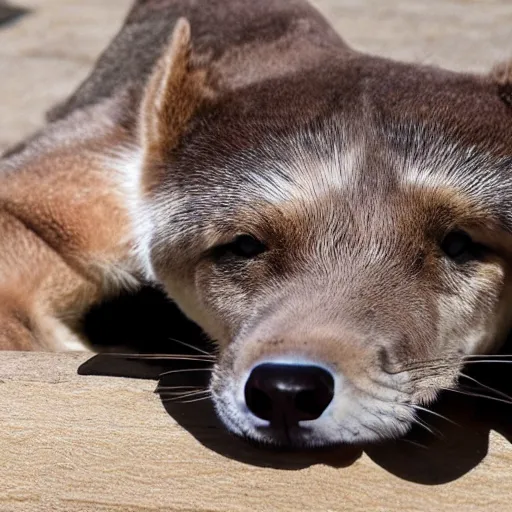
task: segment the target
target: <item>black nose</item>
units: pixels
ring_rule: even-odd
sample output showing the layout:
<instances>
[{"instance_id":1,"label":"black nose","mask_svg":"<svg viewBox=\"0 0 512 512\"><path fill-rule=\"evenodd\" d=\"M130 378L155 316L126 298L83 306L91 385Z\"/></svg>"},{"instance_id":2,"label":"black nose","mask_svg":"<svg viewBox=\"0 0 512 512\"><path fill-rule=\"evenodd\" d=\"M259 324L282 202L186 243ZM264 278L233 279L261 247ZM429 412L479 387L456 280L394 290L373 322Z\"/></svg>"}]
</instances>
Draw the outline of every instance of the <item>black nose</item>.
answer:
<instances>
[{"instance_id":1,"label":"black nose","mask_svg":"<svg viewBox=\"0 0 512 512\"><path fill-rule=\"evenodd\" d=\"M299 421L317 419L328 406L334 395L334 380L331 373L320 367L312 365L299 365L268 363L257 365L252 371L245 386L245 397L246 403L251 412L261 419L268 420L274 427L288 427L297 425Z\"/></svg>"}]
</instances>

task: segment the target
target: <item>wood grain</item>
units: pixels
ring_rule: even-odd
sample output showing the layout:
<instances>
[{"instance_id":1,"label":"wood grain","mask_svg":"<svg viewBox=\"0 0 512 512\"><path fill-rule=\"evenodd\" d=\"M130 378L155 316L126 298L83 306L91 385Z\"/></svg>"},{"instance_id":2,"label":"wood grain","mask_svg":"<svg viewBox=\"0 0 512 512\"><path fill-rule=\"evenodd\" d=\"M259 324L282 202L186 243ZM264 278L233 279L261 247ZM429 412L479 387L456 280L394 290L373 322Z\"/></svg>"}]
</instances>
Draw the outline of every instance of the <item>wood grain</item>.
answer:
<instances>
[{"instance_id":1,"label":"wood grain","mask_svg":"<svg viewBox=\"0 0 512 512\"><path fill-rule=\"evenodd\" d=\"M511 510L512 452L505 436L489 430L475 408L464 407L472 426L452 426L425 448L403 442L370 448L363 454L360 449L348 448L305 454L275 453L252 447L227 435L218 425L207 401L168 407L154 391L156 382L152 380L77 375L77 368L89 358L89 354L0 353L0 456L2 471L0 483L0 512L49 511L55 512L102 511L299 511L304 510L343 511L452 511Z\"/></svg>"}]
</instances>

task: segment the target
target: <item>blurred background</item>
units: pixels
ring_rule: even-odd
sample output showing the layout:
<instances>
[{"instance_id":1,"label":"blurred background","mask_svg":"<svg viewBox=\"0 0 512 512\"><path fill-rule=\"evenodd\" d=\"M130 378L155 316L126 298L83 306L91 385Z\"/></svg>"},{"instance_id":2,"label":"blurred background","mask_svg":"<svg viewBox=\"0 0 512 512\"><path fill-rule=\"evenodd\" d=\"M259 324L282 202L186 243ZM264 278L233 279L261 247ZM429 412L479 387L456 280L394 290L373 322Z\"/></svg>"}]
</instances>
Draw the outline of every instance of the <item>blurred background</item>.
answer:
<instances>
[{"instance_id":1,"label":"blurred background","mask_svg":"<svg viewBox=\"0 0 512 512\"><path fill-rule=\"evenodd\" d=\"M0 152L42 126L44 113L48 108L68 95L90 71L96 58L119 28L132 0L0 0ZM313 4L322 12L353 47L384 56L439 65L458 70L476 71L487 70L497 61L512 58L512 0L312 0ZM15 7L28 10L25 14L10 9Z\"/></svg>"}]
</instances>

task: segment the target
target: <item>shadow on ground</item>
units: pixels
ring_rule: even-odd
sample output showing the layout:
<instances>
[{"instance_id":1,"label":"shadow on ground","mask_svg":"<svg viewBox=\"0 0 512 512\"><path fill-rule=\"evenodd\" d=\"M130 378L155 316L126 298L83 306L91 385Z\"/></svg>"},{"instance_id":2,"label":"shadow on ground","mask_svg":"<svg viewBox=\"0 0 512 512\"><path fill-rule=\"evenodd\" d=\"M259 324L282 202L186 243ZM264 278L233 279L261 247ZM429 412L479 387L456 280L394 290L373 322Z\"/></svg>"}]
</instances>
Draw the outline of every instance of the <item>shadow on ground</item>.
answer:
<instances>
[{"instance_id":1,"label":"shadow on ground","mask_svg":"<svg viewBox=\"0 0 512 512\"><path fill-rule=\"evenodd\" d=\"M25 8L19 7L8 3L2 0L0 0L0 28L2 28L17 22L19 18L20 18L29 12L29 10Z\"/></svg>"},{"instance_id":2,"label":"shadow on ground","mask_svg":"<svg viewBox=\"0 0 512 512\"><path fill-rule=\"evenodd\" d=\"M155 290L145 290L141 296L127 297L103 306L91 313L86 322L86 331L102 350L108 349L110 353L96 355L80 367L79 374L98 375L151 379L158 381L158 390L164 408L179 424L205 446L227 457L258 466L294 470L317 464L345 467L355 462L364 451L377 464L391 473L406 480L428 485L442 484L459 478L478 465L487 455L490 431L494 429L512 442L512 406L503 402L449 392L442 396L431 413L423 413L420 419L428 425L428 430L418 426L404 439L379 445L358 447L346 446L303 452L284 452L253 446L230 435L220 424L209 399L179 403L170 398L167 389L174 386L206 387L210 376L209 365L205 362L170 360L160 357L148 360L129 353L144 347L144 354L195 354L194 350L173 341L180 340L210 352L211 348L199 329L184 318L176 307ZM506 377L510 367L505 361L470 365L465 373L488 387L475 392L505 400L504 396L512 394L512 380ZM508 343L503 352L510 353L512 343ZM113 354L121 345L124 355Z\"/></svg>"}]
</instances>

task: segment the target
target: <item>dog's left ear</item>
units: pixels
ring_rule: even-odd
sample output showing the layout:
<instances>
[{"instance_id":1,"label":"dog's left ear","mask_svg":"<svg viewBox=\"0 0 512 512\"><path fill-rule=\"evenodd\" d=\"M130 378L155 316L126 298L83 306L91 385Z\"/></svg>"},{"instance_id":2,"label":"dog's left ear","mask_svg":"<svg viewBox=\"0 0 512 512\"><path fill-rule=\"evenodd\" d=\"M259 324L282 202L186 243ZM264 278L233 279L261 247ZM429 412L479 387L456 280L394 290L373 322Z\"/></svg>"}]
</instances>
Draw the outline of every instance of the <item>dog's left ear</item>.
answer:
<instances>
[{"instance_id":1,"label":"dog's left ear","mask_svg":"<svg viewBox=\"0 0 512 512\"><path fill-rule=\"evenodd\" d=\"M496 84L498 88L498 93L500 97L508 106L512 107L512 60L500 63L492 69L490 74L491 78Z\"/></svg>"},{"instance_id":2,"label":"dog's left ear","mask_svg":"<svg viewBox=\"0 0 512 512\"><path fill-rule=\"evenodd\" d=\"M170 153L179 143L194 114L206 103L213 99L213 93L208 84L209 70L193 63L191 33L189 22L182 17L176 23L172 35L145 88L139 114L139 138L143 154L143 183L146 188L151 188L159 183Z\"/></svg>"}]
</instances>

